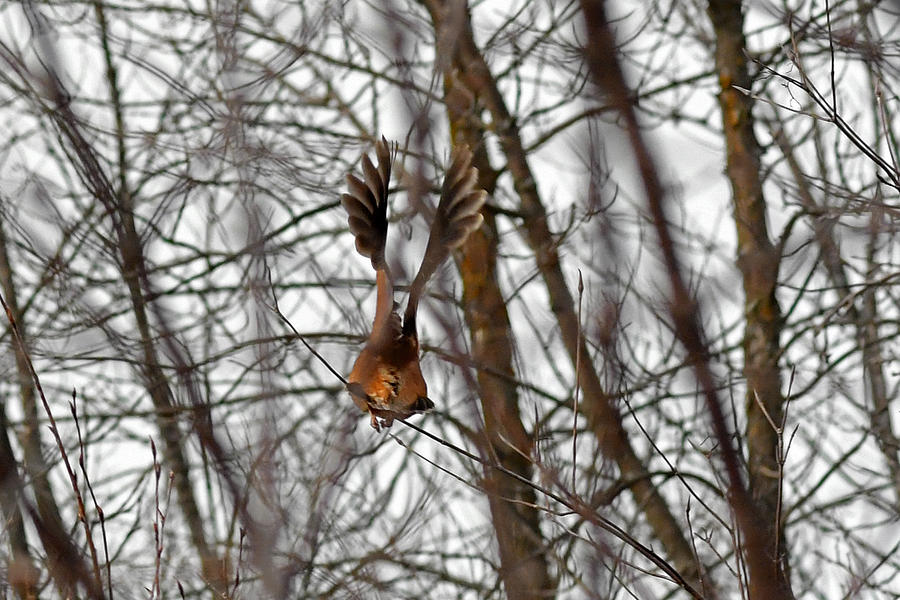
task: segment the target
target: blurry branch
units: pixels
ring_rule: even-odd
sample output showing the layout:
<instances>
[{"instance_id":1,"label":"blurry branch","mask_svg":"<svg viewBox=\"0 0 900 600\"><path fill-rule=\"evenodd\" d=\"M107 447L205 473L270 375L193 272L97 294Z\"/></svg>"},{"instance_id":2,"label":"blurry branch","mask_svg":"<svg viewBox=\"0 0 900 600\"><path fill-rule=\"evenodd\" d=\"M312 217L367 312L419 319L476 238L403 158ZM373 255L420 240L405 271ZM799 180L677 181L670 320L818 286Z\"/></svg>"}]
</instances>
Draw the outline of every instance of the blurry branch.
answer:
<instances>
[{"instance_id":1,"label":"blurry branch","mask_svg":"<svg viewBox=\"0 0 900 600\"><path fill-rule=\"evenodd\" d=\"M552 139L556 138L565 130L598 116L610 114L615 112L615 107L607 104L600 104L579 111L540 133L526 148L526 153L531 153L539 149ZM633 101L639 103L643 100L651 99L666 92L680 87L696 85L713 75L712 71L705 71L662 84L656 87L644 90L639 93L633 95Z\"/></svg>"},{"instance_id":2,"label":"blurry branch","mask_svg":"<svg viewBox=\"0 0 900 600\"><path fill-rule=\"evenodd\" d=\"M581 371L582 351L582 344L580 341L576 353L575 367L576 376L575 389L573 396L572 435L572 487L573 493L576 489L577 460L578 405L580 390L580 380L576 377ZM579 329L579 340L583 339L583 333L581 330L583 322L582 317L582 308L584 292L584 285L581 271L579 269L578 290L577 318Z\"/></svg>"},{"instance_id":3,"label":"blurry branch","mask_svg":"<svg viewBox=\"0 0 900 600\"><path fill-rule=\"evenodd\" d=\"M4 46L0 51L5 61L12 66L26 85L33 81L36 94L31 98L50 117L64 143L71 164L92 196L101 203L112 223L115 245L121 261L119 267L130 295L132 308L140 337L143 354L140 366L146 390L155 407L157 425L162 433L164 456L174 473L179 502L203 566L216 563L215 555L207 540L189 475L189 464L182 446L183 436L177 421L177 414L173 402L173 393L160 363L148 314L147 301L140 286L147 273L141 240L135 224L132 198L127 188L115 189L98 159L98 154L83 134L79 120L72 110L71 96L63 85L63 74L58 69L55 51L49 41L49 26L32 4L26 2L25 10L33 27L44 72L38 75L30 73L22 61Z\"/></svg>"},{"instance_id":4,"label":"blurry branch","mask_svg":"<svg viewBox=\"0 0 900 600\"><path fill-rule=\"evenodd\" d=\"M102 0L94 0L95 15L99 26L100 38L106 69L106 80L115 121L115 129L118 187L121 193L128 189L126 174L128 169L125 143L126 137L126 132L124 116L121 101L117 67L110 46L110 42L105 10Z\"/></svg>"},{"instance_id":5,"label":"blurry branch","mask_svg":"<svg viewBox=\"0 0 900 600\"><path fill-rule=\"evenodd\" d=\"M862 365L872 402L869 416L872 429L885 460L894 490L895 502L900 503L900 440L894 430L889 412L890 398L884 367L885 363L881 340L878 330L878 309L876 293L882 283L873 280L874 264L870 257L870 267L866 275L866 285L860 293L852 291L838 244L833 232L833 219L827 212L827 207L816 200L810 178L804 173L796 156L794 148L781 123L775 123L773 137L786 161L795 183L800 202L809 216L826 274L834 287L840 301L839 306L845 309L856 332L856 343L862 354ZM877 210L872 210L873 238L877 229Z\"/></svg>"},{"instance_id":6,"label":"blurry branch","mask_svg":"<svg viewBox=\"0 0 900 600\"><path fill-rule=\"evenodd\" d=\"M622 478L634 482L631 488L636 503L643 510L649 525L680 573L695 586L699 581L699 573L692 549L680 525L651 479L646 476L647 468L637 455L624 428L619 410L600 382L598 374L593 368L585 342L579 335L580 330L574 301L564 274L554 236L550 230L545 209L529 164L516 119L511 113L486 61L474 41L470 19L464 3L440 0L421 0L428 10L438 32L459 31L458 35L441 37L439 55L451 60L459 80L490 114L492 131L498 136L514 186L521 203L523 219L522 233L535 256L536 265L542 276L550 301L550 306L559 324L562 339L573 365L579 362L577 356L586 357L580 363L581 370L576 376L580 382L584 396L581 407L605 457L615 460ZM612 50L606 60L616 54ZM452 18L452 26L445 22Z\"/></svg>"},{"instance_id":7,"label":"blurry branch","mask_svg":"<svg viewBox=\"0 0 900 600\"><path fill-rule=\"evenodd\" d=\"M768 553L766 537L759 526L764 516L759 514L742 477L741 460L735 448L716 389L715 379L710 367L696 300L692 297L681 275L681 268L665 213L663 187L655 168L654 160L641 132L621 67L616 57L615 39L606 16L603 0L581 0L587 27L586 59L592 76L599 87L607 93L620 112L643 183L649 210L656 230L672 293L670 308L676 335L685 348L703 394L725 467L730 499L745 545L746 558L750 571L750 580L756 583L751 589L751 600L772 600L792 598L790 590L782 588L773 574L777 568L774 557Z\"/></svg>"},{"instance_id":8,"label":"blurry branch","mask_svg":"<svg viewBox=\"0 0 900 600\"><path fill-rule=\"evenodd\" d=\"M79 583L83 585L88 596L95 599L103 599L103 587L96 556L92 549L93 567L93 574L84 561L79 551L70 540L69 532L58 523L46 521L29 507L32 519L50 559L50 573L64 597L70 597L76 593L76 588ZM17 352L22 355L49 422L49 427L57 446L75 496L78 519L83 525L86 541L89 547L94 549L92 529L87 516L84 500L79 487L77 476L72 468L49 404L45 396L37 373L29 356L11 309L1 293L0 304L5 311ZM17 472L14 468L11 473L6 473L7 477L13 477L12 483L15 489L24 490L24 484L19 478Z\"/></svg>"},{"instance_id":9,"label":"blurry branch","mask_svg":"<svg viewBox=\"0 0 900 600\"><path fill-rule=\"evenodd\" d=\"M433 441L457 453L490 469L495 470L538 492L582 517L588 522L604 530L631 547L657 567L676 584L696 599L704 598L676 569L650 547L646 546L613 522L597 513L594 507L586 503L578 495L570 493L563 496L542 485L537 484L517 473L480 457L406 420L399 420L406 426L429 438ZM410 446L395 436L398 443L419 456ZM565 490L562 480L557 482L561 490ZM455 476L444 468L438 467L450 475Z\"/></svg>"}]
</instances>

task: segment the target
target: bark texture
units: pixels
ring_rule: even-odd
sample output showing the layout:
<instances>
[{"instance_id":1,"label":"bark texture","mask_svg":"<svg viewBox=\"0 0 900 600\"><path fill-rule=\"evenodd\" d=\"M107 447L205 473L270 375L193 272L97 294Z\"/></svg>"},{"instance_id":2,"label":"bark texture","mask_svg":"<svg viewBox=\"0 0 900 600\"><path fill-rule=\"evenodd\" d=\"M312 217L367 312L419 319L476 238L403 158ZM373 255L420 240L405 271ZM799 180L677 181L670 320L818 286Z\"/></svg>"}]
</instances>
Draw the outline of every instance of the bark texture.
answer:
<instances>
[{"instance_id":1,"label":"bark texture","mask_svg":"<svg viewBox=\"0 0 900 600\"><path fill-rule=\"evenodd\" d=\"M753 99L744 90L751 90L752 84L747 64L742 3L734 0L717 0L709 2L708 11L716 38L715 61L720 90L719 100L726 146L726 173L731 184L735 224L737 233L737 263L741 271L745 298L744 367L747 389L746 404L747 424L746 439L749 468L749 486L753 499L757 503L772 568L770 572L750 579L751 594L760 577L770 578L786 590L790 589L788 561L781 518L781 476L779 464L779 430L782 425L784 400L779 364L782 316L776 293L781 248L770 241L762 182L759 145L754 130L752 111Z\"/></svg>"}]
</instances>

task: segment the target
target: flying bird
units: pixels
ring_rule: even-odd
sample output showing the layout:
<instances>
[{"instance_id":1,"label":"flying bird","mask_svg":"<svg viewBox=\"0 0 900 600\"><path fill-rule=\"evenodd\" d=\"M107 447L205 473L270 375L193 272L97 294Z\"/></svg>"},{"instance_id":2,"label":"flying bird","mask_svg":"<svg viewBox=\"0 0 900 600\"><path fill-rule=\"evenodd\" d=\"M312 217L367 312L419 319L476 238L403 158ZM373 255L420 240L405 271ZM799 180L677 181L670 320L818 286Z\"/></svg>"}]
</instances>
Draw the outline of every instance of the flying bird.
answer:
<instances>
[{"instance_id":1,"label":"flying bird","mask_svg":"<svg viewBox=\"0 0 900 600\"><path fill-rule=\"evenodd\" d=\"M480 210L486 200L487 192L476 188L478 173L471 165L472 153L467 147L459 146L452 152L422 263L410 287L402 322L393 295L393 281L384 255L388 224L387 214L392 154L388 141L383 137L375 146L377 168L365 153L362 158L363 179L347 174L348 193L342 194L341 203L348 215L348 226L354 236L357 251L370 260L376 275L376 310L371 332L349 375L347 388L357 406L370 414L372 427L379 431L392 425L394 419L401 419L433 409L434 404L427 396L427 387L420 368L416 317L417 307L429 279L452 251L463 244L471 232L479 228L483 220Z\"/></svg>"}]
</instances>

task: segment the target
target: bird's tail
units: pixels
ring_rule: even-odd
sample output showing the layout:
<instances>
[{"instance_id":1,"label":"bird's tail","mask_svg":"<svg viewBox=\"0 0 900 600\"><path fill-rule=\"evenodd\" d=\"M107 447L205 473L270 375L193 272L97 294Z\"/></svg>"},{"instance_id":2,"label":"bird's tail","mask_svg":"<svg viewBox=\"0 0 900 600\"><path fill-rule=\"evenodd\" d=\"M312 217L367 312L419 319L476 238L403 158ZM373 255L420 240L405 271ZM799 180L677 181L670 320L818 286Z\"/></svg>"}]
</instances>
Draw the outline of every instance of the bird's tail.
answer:
<instances>
[{"instance_id":1,"label":"bird's tail","mask_svg":"<svg viewBox=\"0 0 900 600\"><path fill-rule=\"evenodd\" d=\"M487 192L476 188L478 173L477 169L471 166L472 153L465 145L455 148L451 158L451 163L445 175L440 198L422 263L411 287L403 325L403 334L415 335L416 327L415 322L417 306L428 280L449 255L450 252L463 244L469 235L481 225L483 218L480 211L486 200Z\"/></svg>"}]
</instances>

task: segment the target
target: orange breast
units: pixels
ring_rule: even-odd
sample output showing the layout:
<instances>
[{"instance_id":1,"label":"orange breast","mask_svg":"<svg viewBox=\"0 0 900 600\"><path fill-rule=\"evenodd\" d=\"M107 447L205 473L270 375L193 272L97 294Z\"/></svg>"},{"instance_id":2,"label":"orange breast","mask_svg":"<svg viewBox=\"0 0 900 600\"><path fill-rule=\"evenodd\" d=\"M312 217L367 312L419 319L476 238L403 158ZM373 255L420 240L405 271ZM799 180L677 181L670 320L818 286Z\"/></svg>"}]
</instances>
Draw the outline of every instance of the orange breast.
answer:
<instances>
[{"instance_id":1,"label":"orange breast","mask_svg":"<svg viewBox=\"0 0 900 600\"><path fill-rule=\"evenodd\" d=\"M359 383L371 399L372 405L368 409L382 410L400 414L409 414L409 408L417 403L418 398L427 396L427 387L421 372L418 360L418 345L415 339L408 337L400 337L385 348L377 348L367 345L356 360L348 380Z\"/></svg>"}]
</instances>

